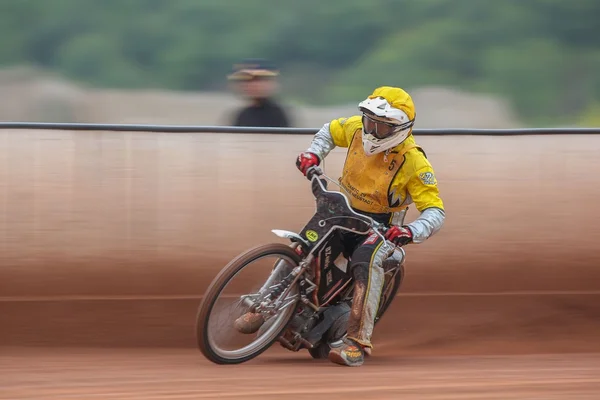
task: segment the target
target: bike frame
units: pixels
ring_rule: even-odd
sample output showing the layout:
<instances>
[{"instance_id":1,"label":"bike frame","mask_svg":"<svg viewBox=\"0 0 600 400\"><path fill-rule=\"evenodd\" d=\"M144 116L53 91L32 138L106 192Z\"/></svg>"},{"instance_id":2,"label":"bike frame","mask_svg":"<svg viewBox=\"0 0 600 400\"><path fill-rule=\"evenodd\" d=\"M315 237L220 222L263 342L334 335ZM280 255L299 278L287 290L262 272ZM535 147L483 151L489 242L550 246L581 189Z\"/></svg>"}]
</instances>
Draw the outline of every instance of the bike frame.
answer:
<instances>
[{"instance_id":1,"label":"bike frame","mask_svg":"<svg viewBox=\"0 0 600 400\"><path fill-rule=\"evenodd\" d=\"M347 196L343 193L339 191L329 191L324 185L320 176L332 182L341 188L339 184L328 176L324 174L320 168L313 166L307 172L307 176L312 175L310 180L312 185L317 185L321 193L338 195L342 198L347 209L351 215L342 217L350 219L354 218L370 227L364 230L351 229L341 225L335 224L330 227L328 231L315 242L311 244L299 234L291 231L275 229L271 231L276 235L283 238L287 238L304 246L308 251L298 266L293 269L287 278L291 277L292 280L282 294L275 301L274 308L278 310L282 303L289 293L295 286L302 277L310 286L309 291L304 294L310 293L318 286L303 276L314 260L316 252L320 250L323 245L329 241L331 235L337 230L345 231L362 235L366 235L370 232L374 232L383 240L384 246L388 246L391 253L397 248L385 239L383 232L386 228L384 224L379 223L370 217L359 213L353 210ZM299 297L301 301L316 311L321 311L322 307L318 306L312 302L304 295ZM324 227L327 222L327 218L318 221L318 227ZM332 218L342 218L338 216Z\"/></svg>"}]
</instances>

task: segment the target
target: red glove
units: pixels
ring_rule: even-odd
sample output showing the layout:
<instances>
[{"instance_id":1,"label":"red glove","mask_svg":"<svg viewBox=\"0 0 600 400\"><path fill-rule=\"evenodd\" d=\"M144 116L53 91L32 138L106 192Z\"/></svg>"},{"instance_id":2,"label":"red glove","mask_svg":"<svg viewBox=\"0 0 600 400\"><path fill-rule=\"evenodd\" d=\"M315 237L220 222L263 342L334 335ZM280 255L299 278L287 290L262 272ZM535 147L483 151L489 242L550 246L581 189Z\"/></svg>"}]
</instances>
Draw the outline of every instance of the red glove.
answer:
<instances>
[{"instance_id":1,"label":"red glove","mask_svg":"<svg viewBox=\"0 0 600 400\"><path fill-rule=\"evenodd\" d=\"M392 226L384 235L386 239L392 242L398 246L403 246L412 242L413 238L412 231L406 226Z\"/></svg>"},{"instance_id":2,"label":"red glove","mask_svg":"<svg viewBox=\"0 0 600 400\"><path fill-rule=\"evenodd\" d=\"M298 157L296 163L297 168L306 176L307 171L310 167L319 165L320 161L317 155L313 153L307 152L302 152Z\"/></svg>"}]
</instances>

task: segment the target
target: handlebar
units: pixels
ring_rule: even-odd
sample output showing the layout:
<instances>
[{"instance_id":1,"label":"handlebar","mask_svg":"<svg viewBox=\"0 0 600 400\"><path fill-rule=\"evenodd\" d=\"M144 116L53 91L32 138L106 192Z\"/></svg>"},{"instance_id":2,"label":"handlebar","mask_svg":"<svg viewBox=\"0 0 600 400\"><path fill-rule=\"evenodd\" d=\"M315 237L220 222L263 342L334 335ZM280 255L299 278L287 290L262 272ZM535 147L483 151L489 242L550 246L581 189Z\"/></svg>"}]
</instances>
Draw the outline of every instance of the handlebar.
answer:
<instances>
[{"instance_id":1,"label":"handlebar","mask_svg":"<svg viewBox=\"0 0 600 400\"><path fill-rule=\"evenodd\" d=\"M312 179L315 175L318 176L324 175L324 173L321 168L315 165L314 165L310 167L309 167L306 172L306 176L308 180L312 180Z\"/></svg>"}]
</instances>

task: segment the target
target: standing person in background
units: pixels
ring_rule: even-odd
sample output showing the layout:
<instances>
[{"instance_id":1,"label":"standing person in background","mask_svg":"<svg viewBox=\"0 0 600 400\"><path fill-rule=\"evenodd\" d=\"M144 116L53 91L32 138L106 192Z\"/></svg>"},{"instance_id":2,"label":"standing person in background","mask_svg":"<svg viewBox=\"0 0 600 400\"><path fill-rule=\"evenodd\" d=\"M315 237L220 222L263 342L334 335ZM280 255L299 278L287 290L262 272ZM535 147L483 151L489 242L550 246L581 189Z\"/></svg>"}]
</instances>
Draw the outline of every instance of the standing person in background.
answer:
<instances>
[{"instance_id":1,"label":"standing person in background","mask_svg":"<svg viewBox=\"0 0 600 400\"><path fill-rule=\"evenodd\" d=\"M231 122L232 126L275 127L290 127L291 125L289 117L281 106L277 103L273 97L278 88L278 83L277 79L279 72L274 65L263 59L247 59L233 66L233 71L227 78L233 82L234 88L242 94L247 100L249 104L238 111Z\"/></svg>"}]
</instances>

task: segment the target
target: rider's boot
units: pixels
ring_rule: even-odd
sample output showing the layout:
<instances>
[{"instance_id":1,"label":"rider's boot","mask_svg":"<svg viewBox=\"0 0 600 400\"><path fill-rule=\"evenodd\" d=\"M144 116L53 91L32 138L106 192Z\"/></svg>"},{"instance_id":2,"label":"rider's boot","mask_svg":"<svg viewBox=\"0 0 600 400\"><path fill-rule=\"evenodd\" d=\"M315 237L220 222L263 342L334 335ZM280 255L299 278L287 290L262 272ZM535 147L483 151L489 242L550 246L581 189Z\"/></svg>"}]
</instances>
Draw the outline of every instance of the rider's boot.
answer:
<instances>
[{"instance_id":1,"label":"rider's boot","mask_svg":"<svg viewBox=\"0 0 600 400\"><path fill-rule=\"evenodd\" d=\"M245 334L251 334L256 333L265 322L263 315L260 313L249 312L244 314L238 318L234 322L234 328L239 332Z\"/></svg>"},{"instance_id":2,"label":"rider's boot","mask_svg":"<svg viewBox=\"0 0 600 400\"><path fill-rule=\"evenodd\" d=\"M364 363L365 353L365 348L357 342L351 339L346 338L341 341L330 345L331 349L328 355L329 360L340 365L351 366L360 366Z\"/></svg>"}]
</instances>

